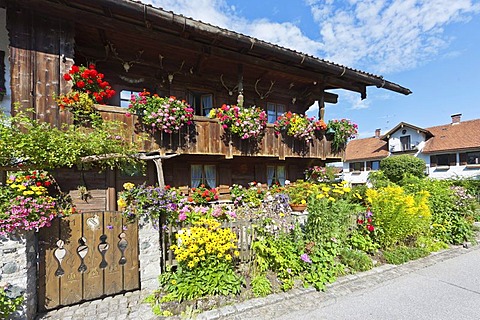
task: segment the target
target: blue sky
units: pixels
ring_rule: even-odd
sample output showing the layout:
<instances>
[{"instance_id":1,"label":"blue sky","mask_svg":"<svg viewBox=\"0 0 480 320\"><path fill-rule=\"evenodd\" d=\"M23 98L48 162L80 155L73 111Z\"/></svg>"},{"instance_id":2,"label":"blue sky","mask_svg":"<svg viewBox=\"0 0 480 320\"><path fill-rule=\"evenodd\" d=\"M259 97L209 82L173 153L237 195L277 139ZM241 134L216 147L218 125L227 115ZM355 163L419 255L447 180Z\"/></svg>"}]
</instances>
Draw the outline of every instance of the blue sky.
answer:
<instances>
[{"instance_id":1,"label":"blue sky","mask_svg":"<svg viewBox=\"0 0 480 320\"><path fill-rule=\"evenodd\" d=\"M368 88L366 100L361 101L359 94L339 90L339 104L327 106L326 118L348 118L359 124L359 137L373 136L375 129L380 128L384 133L402 121L421 127L426 127L449 123L451 114L462 113L462 120L480 118L480 0L261 0L142 0L156 6L200 20L338 63L382 76L412 90L413 94L406 96L374 87ZM316 106L312 106L310 114L316 116Z\"/></svg>"}]
</instances>

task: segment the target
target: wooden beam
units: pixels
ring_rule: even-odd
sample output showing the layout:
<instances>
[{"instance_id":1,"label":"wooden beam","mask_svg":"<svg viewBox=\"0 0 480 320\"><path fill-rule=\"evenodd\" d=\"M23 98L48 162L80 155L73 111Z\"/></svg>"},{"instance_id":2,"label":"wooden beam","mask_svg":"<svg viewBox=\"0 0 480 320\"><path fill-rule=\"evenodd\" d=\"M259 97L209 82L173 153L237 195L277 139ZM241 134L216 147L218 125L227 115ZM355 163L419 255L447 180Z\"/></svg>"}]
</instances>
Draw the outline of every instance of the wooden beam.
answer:
<instances>
[{"instance_id":1,"label":"wooden beam","mask_svg":"<svg viewBox=\"0 0 480 320\"><path fill-rule=\"evenodd\" d=\"M156 25L152 19L152 27L150 30L142 24L142 21L137 21L125 22L115 18L106 17L98 13L90 12L61 4L50 2L47 5L44 0L16 0L16 3L22 4L47 15L53 15L61 17L68 15L69 21L73 21L79 24L92 24L98 27L118 32L119 29L125 34L137 37L141 34L142 39L149 43L163 43L185 50L193 52L201 52L205 45L197 40L185 39L177 35L171 34L159 28L164 22L160 18ZM287 74L291 74L314 81L321 81L322 76L329 73L327 72L323 73L307 70L277 62L255 57L251 55L242 54L236 51L223 48L218 47L211 47L212 56L220 57L230 61L235 60L242 63L253 65L257 68L267 70L273 70ZM340 88L361 93L363 98L366 87L353 82L335 78L331 76L325 78L325 89L335 89Z\"/></svg>"}]
</instances>

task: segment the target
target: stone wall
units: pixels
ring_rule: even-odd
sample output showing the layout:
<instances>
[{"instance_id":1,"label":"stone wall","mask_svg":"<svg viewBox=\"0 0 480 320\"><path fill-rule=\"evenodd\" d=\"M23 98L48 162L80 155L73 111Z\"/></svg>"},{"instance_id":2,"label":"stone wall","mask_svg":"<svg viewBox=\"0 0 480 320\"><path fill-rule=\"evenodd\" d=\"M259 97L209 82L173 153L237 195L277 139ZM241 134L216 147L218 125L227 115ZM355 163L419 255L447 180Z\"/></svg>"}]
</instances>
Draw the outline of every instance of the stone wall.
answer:
<instances>
[{"instance_id":1,"label":"stone wall","mask_svg":"<svg viewBox=\"0 0 480 320\"><path fill-rule=\"evenodd\" d=\"M8 296L16 297L22 295L24 296L24 302L22 306L16 313L11 316L12 319L33 319L35 315L37 303L36 294L36 258L35 235L33 231L13 234L6 236L0 236L0 287L7 287Z\"/></svg>"},{"instance_id":2,"label":"stone wall","mask_svg":"<svg viewBox=\"0 0 480 320\"><path fill-rule=\"evenodd\" d=\"M140 263L139 270L140 268L141 289L149 291L156 290L158 287L158 277L161 272L161 257L160 234L158 228L154 226L151 222L139 222L139 257Z\"/></svg>"}]
</instances>

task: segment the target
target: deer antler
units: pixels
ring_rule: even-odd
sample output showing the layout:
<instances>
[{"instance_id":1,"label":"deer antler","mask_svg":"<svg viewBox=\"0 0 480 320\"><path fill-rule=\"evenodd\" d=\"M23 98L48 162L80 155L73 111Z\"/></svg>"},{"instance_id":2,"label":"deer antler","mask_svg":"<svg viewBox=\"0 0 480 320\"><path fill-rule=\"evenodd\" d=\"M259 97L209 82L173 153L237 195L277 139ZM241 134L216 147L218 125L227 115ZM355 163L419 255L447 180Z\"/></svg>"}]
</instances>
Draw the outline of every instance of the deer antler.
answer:
<instances>
[{"instance_id":1,"label":"deer antler","mask_svg":"<svg viewBox=\"0 0 480 320\"><path fill-rule=\"evenodd\" d=\"M168 78L170 85L173 81L175 73L176 74L181 74L181 70L183 69L185 62L184 60L183 60L181 65L179 69L176 71L172 73L170 73L168 74Z\"/></svg>"},{"instance_id":2,"label":"deer antler","mask_svg":"<svg viewBox=\"0 0 480 320\"><path fill-rule=\"evenodd\" d=\"M262 94L258 91L257 86L261 79L257 79L255 85L255 90L256 92L262 100L268 97L269 95L272 91L273 86L275 83L275 81L271 81L271 84L268 90L265 94Z\"/></svg>"},{"instance_id":3,"label":"deer antler","mask_svg":"<svg viewBox=\"0 0 480 320\"><path fill-rule=\"evenodd\" d=\"M139 50L136 55L136 57L134 60L128 61L123 60L119 55L113 43L109 42L108 43L108 48L106 47L106 51L108 55L108 50L109 49L116 59L120 61L126 72L128 72L131 67L136 63L140 62L141 61L141 57L144 52L144 50Z\"/></svg>"},{"instance_id":4,"label":"deer antler","mask_svg":"<svg viewBox=\"0 0 480 320\"><path fill-rule=\"evenodd\" d=\"M231 89L228 88L224 82L223 77L223 73L220 77L221 82L223 86L228 92L229 95L232 96L234 92L238 90L238 85L234 87Z\"/></svg>"}]
</instances>

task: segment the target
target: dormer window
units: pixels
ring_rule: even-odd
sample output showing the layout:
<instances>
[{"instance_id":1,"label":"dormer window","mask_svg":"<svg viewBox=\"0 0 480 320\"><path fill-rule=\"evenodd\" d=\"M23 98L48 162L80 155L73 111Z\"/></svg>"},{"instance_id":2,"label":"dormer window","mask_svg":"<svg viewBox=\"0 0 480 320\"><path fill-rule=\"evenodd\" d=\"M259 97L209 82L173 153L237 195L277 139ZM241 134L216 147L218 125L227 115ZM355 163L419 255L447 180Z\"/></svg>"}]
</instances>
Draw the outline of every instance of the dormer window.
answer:
<instances>
[{"instance_id":1,"label":"dormer window","mask_svg":"<svg viewBox=\"0 0 480 320\"><path fill-rule=\"evenodd\" d=\"M400 137L401 149L401 151L407 151L412 149L411 146L411 138L408 134L408 136L404 136Z\"/></svg>"}]
</instances>

